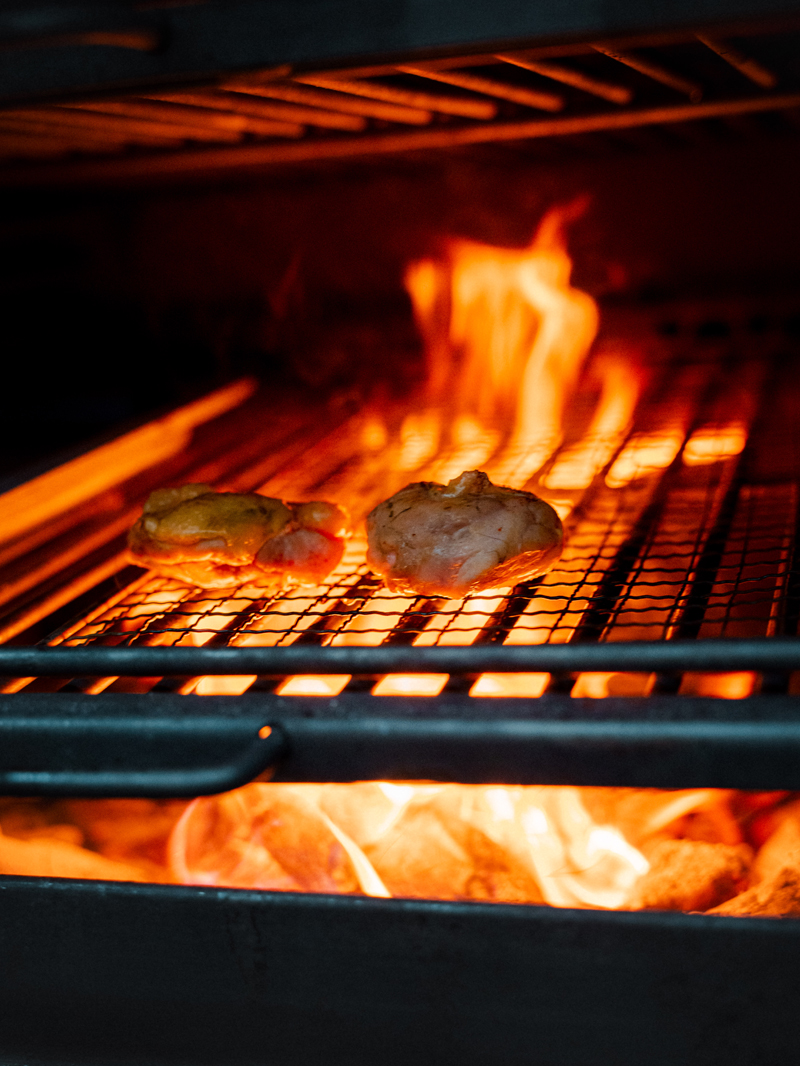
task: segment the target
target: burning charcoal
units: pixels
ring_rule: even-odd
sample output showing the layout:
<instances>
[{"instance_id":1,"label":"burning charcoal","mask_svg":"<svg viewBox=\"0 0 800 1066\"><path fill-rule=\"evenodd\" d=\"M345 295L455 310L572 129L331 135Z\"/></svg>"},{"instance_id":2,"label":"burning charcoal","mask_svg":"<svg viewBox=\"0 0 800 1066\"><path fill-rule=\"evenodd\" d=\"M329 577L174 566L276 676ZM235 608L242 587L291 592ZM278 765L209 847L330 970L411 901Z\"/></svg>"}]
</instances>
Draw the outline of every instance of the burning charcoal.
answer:
<instances>
[{"instance_id":1,"label":"burning charcoal","mask_svg":"<svg viewBox=\"0 0 800 1066\"><path fill-rule=\"evenodd\" d=\"M148 880L159 881L169 880L166 849L171 830L188 805L186 800L130 799L74 800L62 802L62 810L75 824L72 828L84 837L88 845L107 858L135 865L147 875Z\"/></svg>"},{"instance_id":2,"label":"burning charcoal","mask_svg":"<svg viewBox=\"0 0 800 1066\"><path fill-rule=\"evenodd\" d=\"M383 578L389 590L455 598L485 589L510 586L546 572L561 555L563 533L560 518L549 504L528 492L496 486L481 471L466 471L445 485L427 481L409 485L373 509L368 518L368 565Z\"/></svg>"},{"instance_id":3,"label":"burning charcoal","mask_svg":"<svg viewBox=\"0 0 800 1066\"><path fill-rule=\"evenodd\" d=\"M772 917L800 915L800 869L796 866L781 869L776 875L716 907L707 913L732 916L757 916Z\"/></svg>"},{"instance_id":4,"label":"burning charcoal","mask_svg":"<svg viewBox=\"0 0 800 1066\"><path fill-rule=\"evenodd\" d=\"M39 836L34 839L21 840L0 834L0 875L56 877L125 881L148 881L147 876L135 866L111 860L86 849L56 837L50 838Z\"/></svg>"},{"instance_id":5,"label":"burning charcoal","mask_svg":"<svg viewBox=\"0 0 800 1066\"><path fill-rule=\"evenodd\" d=\"M160 489L151 493L144 506L143 514L130 531L128 545L131 562L180 581L205 588L223 588L246 583L276 589L289 582L319 584L341 560L347 520L343 511L335 505L321 501L293 504L251 493L216 493L206 484L192 484L172 489Z\"/></svg>"},{"instance_id":6,"label":"burning charcoal","mask_svg":"<svg viewBox=\"0 0 800 1066\"><path fill-rule=\"evenodd\" d=\"M359 849L319 809L316 802L320 790L313 786L278 786L253 784L221 796L199 798L191 804L173 831L169 848L171 869L183 883L310 892L355 893L364 889L352 857L369 867Z\"/></svg>"},{"instance_id":7,"label":"burning charcoal","mask_svg":"<svg viewBox=\"0 0 800 1066\"><path fill-rule=\"evenodd\" d=\"M776 812L776 819L781 818L777 827L758 852L752 868L752 879L757 882L753 887L714 909L713 913L738 916L749 915L773 916L790 915L800 915L800 804L794 802Z\"/></svg>"},{"instance_id":8,"label":"burning charcoal","mask_svg":"<svg viewBox=\"0 0 800 1066\"><path fill-rule=\"evenodd\" d=\"M634 909L655 909L697 911L705 911L736 895L745 885L752 858L752 850L746 845L729 845L691 840L662 840L655 846L649 856L651 868L640 880L631 899L630 906Z\"/></svg>"},{"instance_id":9,"label":"burning charcoal","mask_svg":"<svg viewBox=\"0 0 800 1066\"><path fill-rule=\"evenodd\" d=\"M758 882L770 880L776 876L786 867L800 871L800 804L795 802L784 807L775 812L775 822L777 826L769 836L757 853L753 868L753 879Z\"/></svg>"},{"instance_id":10,"label":"burning charcoal","mask_svg":"<svg viewBox=\"0 0 800 1066\"><path fill-rule=\"evenodd\" d=\"M470 883L475 871L474 861L466 850L454 837L429 795L424 792L409 802L400 815L380 838L363 849L382 881L393 896L446 899L470 899Z\"/></svg>"},{"instance_id":11,"label":"burning charcoal","mask_svg":"<svg viewBox=\"0 0 800 1066\"><path fill-rule=\"evenodd\" d=\"M544 901L531 858L530 847L517 819L515 799L521 790L498 787L445 785L432 800L431 805L454 841L462 847L472 862L473 872L465 886L465 898L512 902L540 903Z\"/></svg>"}]
</instances>

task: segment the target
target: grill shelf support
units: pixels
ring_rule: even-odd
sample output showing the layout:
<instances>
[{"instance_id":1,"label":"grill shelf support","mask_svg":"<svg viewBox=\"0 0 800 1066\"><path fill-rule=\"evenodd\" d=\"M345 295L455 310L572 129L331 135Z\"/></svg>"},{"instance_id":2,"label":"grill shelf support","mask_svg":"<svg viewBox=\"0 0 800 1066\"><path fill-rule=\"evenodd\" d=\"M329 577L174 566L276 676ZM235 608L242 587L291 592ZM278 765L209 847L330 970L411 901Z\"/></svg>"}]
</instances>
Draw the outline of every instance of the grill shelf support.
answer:
<instances>
[{"instance_id":1,"label":"grill shelf support","mask_svg":"<svg viewBox=\"0 0 800 1066\"><path fill-rule=\"evenodd\" d=\"M525 645L421 646L394 644L372 647L295 644L283 647L118 647L99 645L68 647L0 647L0 675L13 676L73 677L122 675L147 677L157 675L350 673L360 674L400 672L431 673L617 671L645 672L698 671L771 671L800 669L800 638L758 638Z\"/></svg>"},{"instance_id":2,"label":"grill shelf support","mask_svg":"<svg viewBox=\"0 0 800 1066\"><path fill-rule=\"evenodd\" d=\"M327 699L252 694L236 698L180 695L175 693L68 695L55 707L46 693L0 697L0 794L64 796L188 796L234 789L254 779L287 781L434 780L468 783L551 784L677 788L710 787L753 789L800 789L800 719L794 697L766 696L740 701L682 697L579 699L553 693L536 700L494 699L490 718L480 702L458 693L445 693L436 699L379 697L358 693Z\"/></svg>"}]
</instances>

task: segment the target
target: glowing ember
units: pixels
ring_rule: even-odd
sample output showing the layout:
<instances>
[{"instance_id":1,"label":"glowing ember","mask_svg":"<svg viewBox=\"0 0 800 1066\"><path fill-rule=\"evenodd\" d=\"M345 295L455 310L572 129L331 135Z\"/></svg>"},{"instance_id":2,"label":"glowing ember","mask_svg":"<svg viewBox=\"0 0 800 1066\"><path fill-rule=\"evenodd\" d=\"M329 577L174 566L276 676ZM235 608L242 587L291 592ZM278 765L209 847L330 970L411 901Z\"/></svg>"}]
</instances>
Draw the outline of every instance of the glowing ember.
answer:
<instances>
[{"instance_id":1,"label":"glowing ember","mask_svg":"<svg viewBox=\"0 0 800 1066\"><path fill-rule=\"evenodd\" d=\"M287 678L276 690L276 694L281 695L314 696L336 696L342 691L350 679L350 675L297 675Z\"/></svg>"},{"instance_id":2,"label":"glowing ember","mask_svg":"<svg viewBox=\"0 0 800 1066\"><path fill-rule=\"evenodd\" d=\"M685 445L683 453L683 463L691 466L709 464L736 456L742 452L746 444L747 434L745 426L737 422L726 426L701 428L694 432Z\"/></svg>"},{"instance_id":3,"label":"glowing ember","mask_svg":"<svg viewBox=\"0 0 800 1066\"><path fill-rule=\"evenodd\" d=\"M729 914L800 915L800 798L784 792L749 793L715 789L681 790L364 782L351 784L253 784L223 795L191 801L105 800L67 801L7 799L0 802L0 873L28 876L95 878L103 880L162 881L238 888L521 903L613 909L678 909Z\"/></svg>"},{"instance_id":4,"label":"glowing ember","mask_svg":"<svg viewBox=\"0 0 800 1066\"><path fill-rule=\"evenodd\" d=\"M169 849L171 868L183 883L229 885L237 887L353 892L376 896L403 895L547 902L559 906L619 907L625 903L635 882L650 868L646 858L612 826L597 824L585 808L578 789L448 785L398 785L374 782L352 785L251 785L224 796L197 800L189 806L173 832Z\"/></svg>"},{"instance_id":5,"label":"glowing ember","mask_svg":"<svg viewBox=\"0 0 800 1066\"><path fill-rule=\"evenodd\" d=\"M677 427L668 427L656 432L637 434L630 439L616 459L606 477L606 484L611 488L621 488L636 479L644 477L669 466L678 454L684 441L684 431Z\"/></svg>"},{"instance_id":6,"label":"glowing ember","mask_svg":"<svg viewBox=\"0 0 800 1066\"><path fill-rule=\"evenodd\" d=\"M437 696L442 690L448 679L448 674L397 674L384 676L373 688L373 695L386 696L390 695Z\"/></svg>"},{"instance_id":7,"label":"glowing ember","mask_svg":"<svg viewBox=\"0 0 800 1066\"><path fill-rule=\"evenodd\" d=\"M531 673L495 674L487 673L480 676L474 683L469 694L474 697L500 697L504 696L523 697L538 697L543 694L550 680L550 675L546 673Z\"/></svg>"}]
</instances>

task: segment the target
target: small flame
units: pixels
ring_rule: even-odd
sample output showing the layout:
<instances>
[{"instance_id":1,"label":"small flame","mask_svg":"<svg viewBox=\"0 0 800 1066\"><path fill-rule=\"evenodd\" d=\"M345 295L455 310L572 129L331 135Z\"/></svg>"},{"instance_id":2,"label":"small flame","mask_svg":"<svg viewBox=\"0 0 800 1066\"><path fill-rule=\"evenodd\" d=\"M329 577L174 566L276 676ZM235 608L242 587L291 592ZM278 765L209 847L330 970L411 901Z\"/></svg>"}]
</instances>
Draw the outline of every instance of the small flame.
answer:
<instances>
[{"instance_id":1,"label":"small flame","mask_svg":"<svg viewBox=\"0 0 800 1066\"><path fill-rule=\"evenodd\" d=\"M631 421L640 392L640 379L628 361L618 357L599 364L597 370L602 376L602 385L599 403L586 435L576 444L562 451L541 483L545 488L555 490L578 490L588 488L594 478L606 465L620 446Z\"/></svg>"},{"instance_id":2,"label":"small flame","mask_svg":"<svg viewBox=\"0 0 800 1066\"><path fill-rule=\"evenodd\" d=\"M747 433L745 425L739 421L723 426L706 426L695 431L686 443L683 453L683 463L692 466L710 464L733 457L741 453L746 445Z\"/></svg>"},{"instance_id":3,"label":"small flame","mask_svg":"<svg viewBox=\"0 0 800 1066\"><path fill-rule=\"evenodd\" d=\"M323 696L327 697L339 695L351 679L351 675L296 675L288 678L280 684L276 690L276 695L287 696Z\"/></svg>"},{"instance_id":4,"label":"small flame","mask_svg":"<svg viewBox=\"0 0 800 1066\"><path fill-rule=\"evenodd\" d=\"M635 434L627 443L614 462L606 477L606 484L611 488L621 488L633 481L650 475L669 466L679 453L684 441L684 430L678 427L666 427L658 431Z\"/></svg>"}]
</instances>

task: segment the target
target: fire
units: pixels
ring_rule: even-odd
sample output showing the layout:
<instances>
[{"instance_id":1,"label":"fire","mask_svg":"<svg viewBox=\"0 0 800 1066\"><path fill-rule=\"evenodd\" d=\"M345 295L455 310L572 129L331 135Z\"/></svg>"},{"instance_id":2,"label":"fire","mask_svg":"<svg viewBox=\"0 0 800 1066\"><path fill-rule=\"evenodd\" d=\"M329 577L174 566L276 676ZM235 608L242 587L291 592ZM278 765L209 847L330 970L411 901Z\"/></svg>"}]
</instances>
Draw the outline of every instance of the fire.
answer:
<instances>
[{"instance_id":1,"label":"fire","mask_svg":"<svg viewBox=\"0 0 800 1066\"><path fill-rule=\"evenodd\" d=\"M685 445L683 452L683 463L693 466L709 464L733 457L741 453L745 446L747 438L747 428L740 422L734 422L727 425L702 427L695 431Z\"/></svg>"},{"instance_id":2,"label":"fire","mask_svg":"<svg viewBox=\"0 0 800 1066\"><path fill-rule=\"evenodd\" d=\"M0 808L0 874L180 883L194 885L387 897L504 902L601 909L666 909L731 914L800 915L800 797L786 792L750 793L716 789L677 790L445 784L373 781L348 784L251 784L227 794L193 800L4 800Z\"/></svg>"},{"instance_id":3,"label":"fire","mask_svg":"<svg viewBox=\"0 0 800 1066\"><path fill-rule=\"evenodd\" d=\"M45 821L30 838L0 809L0 872L164 881L275 890L526 903L613 909L658 906L707 909L767 884L758 858L778 832L800 845L800 813L781 792L766 798L714 789L674 791L382 781L345 784L251 784L228 794L160 807L71 804L58 822ZM667 410L651 400L638 352L603 340L588 360L599 327L596 302L573 286L563 230L583 205L550 210L526 249L499 248L464 239L449 240L441 255L411 262L404 277L426 353L427 379L414 407L397 410L377 402L351 419L337 435L265 481L267 466L262 462L250 481L219 486L297 499L309 493L341 501L358 517L410 480L448 480L466 469L485 469L496 483L541 491L571 524L563 558L510 623L503 639L511 645L569 641L581 620L601 574L629 533L635 510L619 505L627 486L653 483L666 469L709 465L738 456L746 443L750 414L742 408L697 424L694 399L706 386L700 369L682 372ZM151 575L59 635L57 642L86 643L112 623L119 638L149 644L287 645L302 637L333 645L380 645L398 631L416 645L470 645L509 602L507 591L495 590L448 603L388 592L368 582L363 534L357 530L340 565L322 587L291 590L267 601L258 589L199 592ZM157 459L174 453L195 423L249 396L247 382L146 431ZM473 698L540 697L552 681L546 673L481 674L469 690ZM571 691L576 698L647 694L655 680L649 674L583 673ZM371 689L376 696L436 696L446 688L447 674L382 676ZM732 698L748 695L756 684L755 674L685 675L683 691ZM337 697L352 679L343 674L289 676L275 689L281 697ZM255 676L190 678L180 691L233 696L250 689ZM142 436L123 439L131 472L140 469ZM639 406L651 401L655 412L643 424ZM585 585L587 559L594 558L594 584ZM593 511L582 513L579 505L591 488ZM246 626L229 628L241 612L249 612ZM100 691L117 679L107 677L90 691ZM771 853L769 870L785 872Z\"/></svg>"},{"instance_id":4,"label":"fire","mask_svg":"<svg viewBox=\"0 0 800 1066\"><path fill-rule=\"evenodd\" d=\"M405 278L428 357L427 413L413 416L416 427L424 417L430 425L437 417L430 412L447 412L454 456L445 471L465 469L459 465L467 454L487 458L502 433L507 433L505 447L491 469L497 481L520 486L551 456L561 441L564 409L598 329L598 311L593 299L569 284L572 265L563 240L563 224L584 208L582 203L567 208L551 210L544 218L531 244L523 250L503 249L467 240L451 240L441 259L425 259L410 264ZM430 428L426 440L434 440Z\"/></svg>"},{"instance_id":5,"label":"fire","mask_svg":"<svg viewBox=\"0 0 800 1066\"><path fill-rule=\"evenodd\" d=\"M602 389L597 409L585 436L576 444L563 449L541 483L546 489L563 490L581 490L589 487L597 474L603 469L618 450L630 425L640 392L641 380L626 358L616 356L606 360L596 368L602 376Z\"/></svg>"},{"instance_id":6,"label":"fire","mask_svg":"<svg viewBox=\"0 0 800 1066\"><path fill-rule=\"evenodd\" d=\"M620 907L626 903L636 882L650 868L647 859L613 826L596 823L583 804L579 789L564 787L516 787L365 782L351 785L285 785L253 784L223 796L194 800L177 823L170 839L169 858L174 876L183 883L283 890L327 891L382 896L405 896L549 903L556 906Z\"/></svg>"}]
</instances>

